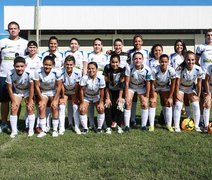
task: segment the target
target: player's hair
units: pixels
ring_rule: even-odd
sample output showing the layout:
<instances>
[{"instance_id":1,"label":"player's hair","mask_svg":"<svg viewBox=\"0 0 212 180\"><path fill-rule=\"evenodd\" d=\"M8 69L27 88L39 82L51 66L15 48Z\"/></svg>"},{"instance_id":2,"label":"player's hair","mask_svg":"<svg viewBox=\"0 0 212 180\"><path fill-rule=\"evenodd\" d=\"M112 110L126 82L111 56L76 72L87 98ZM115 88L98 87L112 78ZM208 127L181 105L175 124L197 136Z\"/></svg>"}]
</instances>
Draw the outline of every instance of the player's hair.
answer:
<instances>
[{"instance_id":1,"label":"player's hair","mask_svg":"<svg viewBox=\"0 0 212 180\"><path fill-rule=\"evenodd\" d=\"M123 45L123 43L122 39L118 38L114 40L114 46L116 42L121 42Z\"/></svg>"},{"instance_id":2,"label":"player's hair","mask_svg":"<svg viewBox=\"0 0 212 180\"><path fill-rule=\"evenodd\" d=\"M24 58L20 56L16 56L14 60L14 67L15 65L15 64L20 63L24 63L25 65L25 59Z\"/></svg>"},{"instance_id":3,"label":"player's hair","mask_svg":"<svg viewBox=\"0 0 212 180\"><path fill-rule=\"evenodd\" d=\"M166 54L162 54L159 59L160 61L164 58L167 58L169 61L169 56Z\"/></svg>"},{"instance_id":4,"label":"player's hair","mask_svg":"<svg viewBox=\"0 0 212 180\"><path fill-rule=\"evenodd\" d=\"M143 59L143 54L140 52L135 52L132 57L133 60L137 54L141 55Z\"/></svg>"},{"instance_id":5,"label":"player's hair","mask_svg":"<svg viewBox=\"0 0 212 180\"><path fill-rule=\"evenodd\" d=\"M117 58L120 63L120 56L118 54L114 53L110 56L110 64L114 58Z\"/></svg>"},{"instance_id":6,"label":"player's hair","mask_svg":"<svg viewBox=\"0 0 212 180\"><path fill-rule=\"evenodd\" d=\"M89 62L88 65L89 66L90 65L94 65L98 70L98 66L97 63L92 61L93 62Z\"/></svg>"},{"instance_id":7,"label":"player's hair","mask_svg":"<svg viewBox=\"0 0 212 180\"><path fill-rule=\"evenodd\" d=\"M205 38L209 32L212 32L212 28L210 28L206 30L205 33Z\"/></svg>"},{"instance_id":8,"label":"player's hair","mask_svg":"<svg viewBox=\"0 0 212 180\"><path fill-rule=\"evenodd\" d=\"M43 65L47 59L48 60L52 61L53 65L55 65L55 60L56 56L52 53L48 54L50 55L45 56L43 60Z\"/></svg>"},{"instance_id":9,"label":"player's hair","mask_svg":"<svg viewBox=\"0 0 212 180\"><path fill-rule=\"evenodd\" d=\"M100 38L95 38L93 41L93 46L95 43L95 41L100 41L102 45L102 39Z\"/></svg>"},{"instance_id":10,"label":"player's hair","mask_svg":"<svg viewBox=\"0 0 212 180\"><path fill-rule=\"evenodd\" d=\"M68 55L65 59L64 63L65 63L69 61L73 61L74 65L75 63L75 57L71 55Z\"/></svg>"},{"instance_id":11,"label":"player's hair","mask_svg":"<svg viewBox=\"0 0 212 180\"><path fill-rule=\"evenodd\" d=\"M73 40L77 41L78 45L79 44L79 40L78 39L74 37L75 38L71 38L69 41L69 43L70 45Z\"/></svg>"},{"instance_id":12,"label":"player's hair","mask_svg":"<svg viewBox=\"0 0 212 180\"><path fill-rule=\"evenodd\" d=\"M175 52L177 52L176 47L178 42L179 44L179 42L182 43L183 48L182 53L182 54L184 57L187 51L186 45L184 41L179 39L175 41L174 48Z\"/></svg>"},{"instance_id":13,"label":"player's hair","mask_svg":"<svg viewBox=\"0 0 212 180\"><path fill-rule=\"evenodd\" d=\"M149 56L152 58L155 58L154 51L156 47L161 47L161 48L163 52L163 46L160 44L154 44L151 49Z\"/></svg>"},{"instance_id":14,"label":"player's hair","mask_svg":"<svg viewBox=\"0 0 212 180\"><path fill-rule=\"evenodd\" d=\"M136 40L134 39L139 38L143 41L143 39L142 35L138 34L136 34L135 36L134 34L133 41L134 43L135 41Z\"/></svg>"},{"instance_id":15,"label":"player's hair","mask_svg":"<svg viewBox=\"0 0 212 180\"><path fill-rule=\"evenodd\" d=\"M19 30L20 28L20 27L18 23L14 21L11 21L8 25L8 29L9 31L9 27L12 25L16 25L18 28Z\"/></svg>"},{"instance_id":16,"label":"player's hair","mask_svg":"<svg viewBox=\"0 0 212 180\"><path fill-rule=\"evenodd\" d=\"M55 36L51 36L48 41L48 47L49 47L51 40L56 40L58 44L58 42L59 42L57 37Z\"/></svg>"}]
</instances>

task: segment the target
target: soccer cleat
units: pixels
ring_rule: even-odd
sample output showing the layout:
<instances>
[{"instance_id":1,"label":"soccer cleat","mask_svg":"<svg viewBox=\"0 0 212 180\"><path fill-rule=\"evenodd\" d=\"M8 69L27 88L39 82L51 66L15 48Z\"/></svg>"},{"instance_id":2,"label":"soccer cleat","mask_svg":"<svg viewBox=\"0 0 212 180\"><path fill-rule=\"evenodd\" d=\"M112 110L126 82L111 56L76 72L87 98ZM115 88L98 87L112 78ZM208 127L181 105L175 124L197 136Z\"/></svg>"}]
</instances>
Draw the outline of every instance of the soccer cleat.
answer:
<instances>
[{"instance_id":1,"label":"soccer cleat","mask_svg":"<svg viewBox=\"0 0 212 180\"><path fill-rule=\"evenodd\" d=\"M208 133L208 127L204 127L203 132Z\"/></svg>"},{"instance_id":2,"label":"soccer cleat","mask_svg":"<svg viewBox=\"0 0 212 180\"><path fill-rule=\"evenodd\" d=\"M175 132L181 132L181 129L179 127L175 127Z\"/></svg>"},{"instance_id":3,"label":"soccer cleat","mask_svg":"<svg viewBox=\"0 0 212 180\"><path fill-rule=\"evenodd\" d=\"M142 126L141 129L143 131L147 131L149 129L145 126Z\"/></svg>"},{"instance_id":4,"label":"soccer cleat","mask_svg":"<svg viewBox=\"0 0 212 180\"><path fill-rule=\"evenodd\" d=\"M88 129L82 129L84 130L80 133L84 135L88 134Z\"/></svg>"},{"instance_id":5,"label":"soccer cleat","mask_svg":"<svg viewBox=\"0 0 212 180\"><path fill-rule=\"evenodd\" d=\"M117 132L118 134L122 134L124 132L120 126L117 126Z\"/></svg>"},{"instance_id":6,"label":"soccer cleat","mask_svg":"<svg viewBox=\"0 0 212 180\"><path fill-rule=\"evenodd\" d=\"M11 129L9 127L6 123L2 123L1 126L1 128L2 132L6 132L11 133Z\"/></svg>"},{"instance_id":7,"label":"soccer cleat","mask_svg":"<svg viewBox=\"0 0 212 180\"><path fill-rule=\"evenodd\" d=\"M149 131L150 132L154 132L154 126L149 126L148 132Z\"/></svg>"},{"instance_id":8,"label":"soccer cleat","mask_svg":"<svg viewBox=\"0 0 212 180\"><path fill-rule=\"evenodd\" d=\"M201 132L203 131L199 128L201 127L196 127L194 128L196 132Z\"/></svg>"},{"instance_id":9,"label":"soccer cleat","mask_svg":"<svg viewBox=\"0 0 212 180\"><path fill-rule=\"evenodd\" d=\"M169 132L174 132L174 129L170 126L167 125L166 128L167 128Z\"/></svg>"},{"instance_id":10,"label":"soccer cleat","mask_svg":"<svg viewBox=\"0 0 212 180\"><path fill-rule=\"evenodd\" d=\"M32 137L34 135L34 131L28 131L28 137Z\"/></svg>"},{"instance_id":11,"label":"soccer cleat","mask_svg":"<svg viewBox=\"0 0 212 180\"><path fill-rule=\"evenodd\" d=\"M58 131L53 131L52 133L52 137L58 137L59 136Z\"/></svg>"},{"instance_id":12,"label":"soccer cleat","mask_svg":"<svg viewBox=\"0 0 212 180\"><path fill-rule=\"evenodd\" d=\"M10 136L11 138L15 138L17 135L17 133L11 133Z\"/></svg>"},{"instance_id":13,"label":"soccer cleat","mask_svg":"<svg viewBox=\"0 0 212 180\"><path fill-rule=\"evenodd\" d=\"M98 128L97 131L97 133L100 133L98 134L102 133L102 129Z\"/></svg>"},{"instance_id":14,"label":"soccer cleat","mask_svg":"<svg viewBox=\"0 0 212 180\"><path fill-rule=\"evenodd\" d=\"M51 128L48 126L46 128L46 132L49 132Z\"/></svg>"},{"instance_id":15,"label":"soccer cleat","mask_svg":"<svg viewBox=\"0 0 212 180\"><path fill-rule=\"evenodd\" d=\"M80 135L81 133L80 129L77 127L75 127L74 130L76 133L76 134Z\"/></svg>"},{"instance_id":16,"label":"soccer cleat","mask_svg":"<svg viewBox=\"0 0 212 180\"><path fill-rule=\"evenodd\" d=\"M106 127L105 133L108 134L112 134L112 131L110 127L108 127L107 129Z\"/></svg>"},{"instance_id":17,"label":"soccer cleat","mask_svg":"<svg viewBox=\"0 0 212 180\"><path fill-rule=\"evenodd\" d=\"M46 132L42 131L36 136L39 138L41 138L47 135Z\"/></svg>"},{"instance_id":18,"label":"soccer cleat","mask_svg":"<svg viewBox=\"0 0 212 180\"><path fill-rule=\"evenodd\" d=\"M127 126L124 128L124 132L129 132L130 130L131 129Z\"/></svg>"},{"instance_id":19,"label":"soccer cleat","mask_svg":"<svg viewBox=\"0 0 212 180\"><path fill-rule=\"evenodd\" d=\"M59 130L59 135L64 135L65 130Z\"/></svg>"},{"instance_id":20,"label":"soccer cleat","mask_svg":"<svg viewBox=\"0 0 212 180\"><path fill-rule=\"evenodd\" d=\"M113 121L111 127L112 128L116 128L117 124L115 121Z\"/></svg>"}]
</instances>

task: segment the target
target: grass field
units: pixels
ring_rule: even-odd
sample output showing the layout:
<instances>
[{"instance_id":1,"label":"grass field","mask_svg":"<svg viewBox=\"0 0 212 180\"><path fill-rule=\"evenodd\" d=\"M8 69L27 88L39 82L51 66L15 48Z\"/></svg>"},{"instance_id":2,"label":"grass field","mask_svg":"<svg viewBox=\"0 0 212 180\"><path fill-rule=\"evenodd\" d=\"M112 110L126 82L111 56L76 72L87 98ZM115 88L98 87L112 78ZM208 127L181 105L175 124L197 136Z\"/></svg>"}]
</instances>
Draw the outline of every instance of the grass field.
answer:
<instances>
[{"instance_id":1,"label":"grass field","mask_svg":"<svg viewBox=\"0 0 212 180\"><path fill-rule=\"evenodd\" d=\"M112 135L104 134L96 134L92 132L85 136L77 135L68 129L65 134L55 139L49 135L41 139L34 137L29 138L25 133L20 133L17 138L11 139L7 133L0 133L0 179L132 179L187 179L191 180L200 179L206 180L212 179L212 135L202 133L192 132L170 133L165 129L157 127L155 132L143 132L139 129L131 130L130 133L120 134L113 132ZM24 121L20 121L21 127ZM161 112L159 108L157 115Z\"/></svg>"}]
</instances>

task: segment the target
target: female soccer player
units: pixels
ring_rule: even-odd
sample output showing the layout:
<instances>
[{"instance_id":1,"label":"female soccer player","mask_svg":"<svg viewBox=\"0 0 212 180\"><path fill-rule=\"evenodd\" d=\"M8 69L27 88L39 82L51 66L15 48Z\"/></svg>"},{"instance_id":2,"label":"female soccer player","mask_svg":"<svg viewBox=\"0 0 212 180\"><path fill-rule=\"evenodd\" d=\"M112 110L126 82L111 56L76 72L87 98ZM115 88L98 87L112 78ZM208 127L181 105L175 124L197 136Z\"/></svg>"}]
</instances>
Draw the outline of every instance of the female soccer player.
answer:
<instances>
[{"instance_id":1,"label":"female soccer player","mask_svg":"<svg viewBox=\"0 0 212 180\"><path fill-rule=\"evenodd\" d=\"M8 90L11 101L11 109L10 122L12 130L10 137L13 138L18 134L18 130L17 125L18 118L17 114L18 114L19 107L23 98L24 98L26 104L28 115L29 123L29 127L28 136L33 136L34 132L34 128L35 118L33 107L34 107L33 98L34 94L34 90L33 75L29 72L25 70L26 68L25 60L23 57L17 56L14 60L14 69L9 72L7 76L6 82L8 85ZM14 92L13 90L14 87Z\"/></svg>"},{"instance_id":2,"label":"female soccer player","mask_svg":"<svg viewBox=\"0 0 212 180\"><path fill-rule=\"evenodd\" d=\"M174 116L175 132L180 132L180 118L183 101L184 94L187 94L193 108L193 116L195 123L195 129L197 132L201 132L201 131L199 127L200 114L199 99L201 91L202 70L199 66L195 64L196 60L195 53L188 51L186 54L184 62L177 68L176 73L176 88L175 86L176 94L176 100L174 112ZM197 84L195 87L195 82L197 79Z\"/></svg>"},{"instance_id":3,"label":"female soccer player","mask_svg":"<svg viewBox=\"0 0 212 180\"><path fill-rule=\"evenodd\" d=\"M58 116L58 109L59 97L61 89L62 84L62 80L61 72L59 72L55 69L54 68L55 62L54 58L56 57L52 54L53 55L46 56L43 60L43 67L35 73L35 78L34 76L35 84L35 89L37 93L38 97L39 106L40 126L42 130L38 136L36 137L42 137L46 135L46 111L47 103L49 102L50 104L53 117L53 131L52 136L57 138L58 134L58 123L59 125Z\"/></svg>"},{"instance_id":4,"label":"female soccer player","mask_svg":"<svg viewBox=\"0 0 212 180\"><path fill-rule=\"evenodd\" d=\"M129 131L129 126L132 102L133 96L136 91L138 95L140 100L141 108L141 124L142 130L147 130L146 125L147 125L148 113L148 103L150 88L150 81L151 73L149 67L144 64L143 61L144 61L142 53L138 52L135 52L133 56L133 64L131 67L130 75L126 78L125 85L125 90L126 108L124 112L125 127L125 131Z\"/></svg>"},{"instance_id":5,"label":"female soccer player","mask_svg":"<svg viewBox=\"0 0 212 180\"><path fill-rule=\"evenodd\" d=\"M55 64L54 68L59 69L57 70L61 70L62 69L64 60L63 59L63 53L62 53L58 51L58 47L59 43L58 42L58 38L56 36L52 36L49 38L48 45L49 49L45 52L42 53L42 61L45 57L46 56L50 54L54 54L56 56L55 60Z\"/></svg>"},{"instance_id":6,"label":"female soccer player","mask_svg":"<svg viewBox=\"0 0 212 180\"><path fill-rule=\"evenodd\" d=\"M151 49L150 56L151 58L146 61L147 66L151 68L149 69L155 68L158 64L159 66L159 61L161 54L162 56L163 50L163 46L160 44L157 44L153 45Z\"/></svg>"},{"instance_id":7,"label":"female soccer player","mask_svg":"<svg viewBox=\"0 0 212 180\"><path fill-rule=\"evenodd\" d=\"M209 65L206 72L205 81L205 89L204 106L203 114L204 124L204 132L208 132L209 118L210 116L211 102L212 85L212 64L210 65Z\"/></svg>"},{"instance_id":8,"label":"female soccer player","mask_svg":"<svg viewBox=\"0 0 212 180\"><path fill-rule=\"evenodd\" d=\"M97 70L98 72L98 66L96 62L89 62L88 65L88 74L83 76L81 80L80 81L80 117L81 123L83 127L83 134L84 134L88 133L87 118L87 113L89 104L95 104L98 113L97 118L97 122L98 126L97 130L100 134L102 131L102 126L104 122L105 117L104 108L104 95L105 81L102 75L98 75Z\"/></svg>"},{"instance_id":9,"label":"female soccer player","mask_svg":"<svg viewBox=\"0 0 212 180\"><path fill-rule=\"evenodd\" d=\"M105 54L101 51L103 51L103 44L101 39L99 38L95 38L93 41L93 51L89 53L88 54L88 63L91 62L96 62L98 67L98 76L103 76L102 74L105 66L107 64L109 64L108 57L109 56ZM95 132L96 130L96 129L94 121L94 107L92 103L89 107L88 117L89 117L90 126ZM103 78L105 77L101 77Z\"/></svg>"},{"instance_id":10,"label":"female soccer player","mask_svg":"<svg viewBox=\"0 0 212 180\"><path fill-rule=\"evenodd\" d=\"M105 113L105 118L107 125L106 133L111 134L111 128L110 128L112 124L111 120L117 124L117 131L120 135L124 131L121 129L121 125L123 118L123 110L125 109L119 109L118 106L124 104L123 94L125 75L125 68L122 68L119 66L120 62L120 56L117 54L112 54L110 58L110 64L106 65L103 74L105 76L106 86L106 98L105 102L106 110L105 108L106 115Z\"/></svg>"},{"instance_id":11,"label":"female soccer player","mask_svg":"<svg viewBox=\"0 0 212 180\"><path fill-rule=\"evenodd\" d=\"M59 134L61 134L62 135L65 131L65 108L68 98L71 101L73 110L72 109L74 119L74 123L75 125L74 129L77 134L81 134L81 132L79 128L79 113L78 109L79 101L79 82L81 78L82 74L82 71L79 69L75 68L75 57L71 55L68 55L65 59L64 65L64 69L62 74L63 76L63 83L59 105L59 110L60 108L59 115L60 115L59 120L60 120L59 127Z\"/></svg>"},{"instance_id":12,"label":"female soccer player","mask_svg":"<svg viewBox=\"0 0 212 180\"><path fill-rule=\"evenodd\" d=\"M160 57L159 62L161 64L152 69L151 79L150 98L149 119L150 124L149 131L154 131L154 124L155 114L157 103L157 95L159 94L160 95L161 105L166 108L164 108L165 112L165 120L167 124L167 129L171 132L173 132L172 123L172 111L173 99L173 95L175 88L175 80L176 74L174 69L170 66L169 65L169 58L166 54L162 54Z\"/></svg>"},{"instance_id":13,"label":"female soccer player","mask_svg":"<svg viewBox=\"0 0 212 180\"><path fill-rule=\"evenodd\" d=\"M87 55L84 51L80 50L80 46L79 42L77 38L71 38L69 42L70 50L65 51L64 54L64 58L65 58L70 55L74 56L75 60L75 64L74 68L76 69L76 68L80 70L82 72L82 76L83 75L87 73L87 63L88 65L87 59ZM73 128L73 108L71 100L68 100L68 116L69 128L75 130L75 128Z\"/></svg>"}]
</instances>

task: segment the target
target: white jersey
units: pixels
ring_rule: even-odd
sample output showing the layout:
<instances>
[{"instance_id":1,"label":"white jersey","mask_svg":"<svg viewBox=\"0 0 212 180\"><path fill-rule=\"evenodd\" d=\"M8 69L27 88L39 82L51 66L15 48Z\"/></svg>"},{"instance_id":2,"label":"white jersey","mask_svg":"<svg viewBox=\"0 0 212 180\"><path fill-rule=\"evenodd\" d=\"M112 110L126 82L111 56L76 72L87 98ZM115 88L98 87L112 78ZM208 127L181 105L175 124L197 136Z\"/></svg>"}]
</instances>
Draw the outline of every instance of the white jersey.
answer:
<instances>
[{"instance_id":1,"label":"white jersey","mask_svg":"<svg viewBox=\"0 0 212 180\"><path fill-rule=\"evenodd\" d=\"M155 58L151 58L147 60L146 63L146 64L151 70L159 65L159 60L153 59Z\"/></svg>"},{"instance_id":2,"label":"white jersey","mask_svg":"<svg viewBox=\"0 0 212 180\"><path fill-rule=\"evenodd\" d=\"M87 97L91 97L91 98L95 96L99 95L99 89L104 88L105 88L105 81L103 76L98 76L98 74L94 80L90 77L88 75L84 75L81 79L80 82L80 86L83 86L84 88L84 96Z\"/></svg>"},{"instance_id":3,"label":"white jersey","mask_svg":"<svg viewBox=\"0 0 212 180\"><path fill-rule=\"evenodd\" d=\"M200 66L202 67L203 73L203 79L205 79L205 76L208 66L212 64L212 45L201 44L203 45L199 45L196 50L196 54L200 55Z\"/></svg>"},{"instance_id":4,"label":"white jersey","mask_svg":"<svg viewBox=\"0 0 212 180\"><path fill-rule=\"evenodd\" d=\"M64 61L63 57L63 53L62 53L58 51L57 51L53 53L56 57L55 60L55 69L60 70L63 68ZM42 61L43 63L43 59L51 53L48 51L45 52L43 52L42 55Z\"/></svg>"},{"instance_id":5,"label":"white jersey","mask_svg":"<svg viewBox=\"0 0 212 180\"><path fill-rule=\"evenodd\" d=\"M68 75L65 69L63 70L62 77L63 82L65 90L65 94L68 95L75 94L75 87L76 83L79 83L82 75L82 72L78 69L74 68L72 74L70 75Z\"/></svg>"},{"instance_id":6,"label":"white jersey","mask_svg":"<svg viewBox=\"0 0 212 180\"><path fill-rule=\"evenodd\" d=\"M209 87L211 94L212 92L212 64L208 66L206 74L207 73L208 74L210 78L209 81Z\"/></svg>"},{"instance_id":7,"label":"white jersey","mask_svg":"<svg viewBox=\"0 0 212 180\"><path fill-rule=\"evenodd\" d=\"M0 40L0 45L1 57L2 61L0 64L0 77L6 77L8 72L13 69L13 61L15 57L15 55L20 55L18 56L24 57L26 52L28 41L22 38L20 38L17 40L10 40L9 38L5 38Z\"/></svg>"},{"instance_id":8,"label":"white jersey","mask_svg":"<svg viewBox=\"0 0 212 180\"><path fill-rule=\"evenodd\" d=\"M80 69L82 72L83 68L83 62L87 62L88 61L87 58L87 53L86 55L84 51L80 51L72 52L69 50L68 50L64 52L64 59L69 55L70 55L74 56L75 60L75 68Z\"/></svg>"},{"instance_id":9,"label":"white jersey","mask_svg":"<svg viewBox=\"0 0 212 180\"><path fill-rule=\"evenodd\" d=\"M192 93L192 89L196 88L195 87L195 83L196 79L201 78L202 80L202 73L203 75L202 71L201 67L200 67L196 65L194 65L193 69L189 71L187 68L181 69L183 68L179 67L178 68L176 71L176 78L180 78L180 90L181 90L186 93Z\"/></svg>"},{"instance_id":10,"label":"white jersey","mask_svg":"<svg viewBox=\"0 0 212 180\"><path fill-rule=\"evenodd\" d=\"M34 56L36 57L32 58L28 56L27 55L25 59L26 63L26 69L31 71L35 73L35 71L39 69L43 66L42 59L40 56L36 55Z\"/></svg>"},{"instance_id":11,"label":"white jersey","mask_svg":"<svg viewBox=\"0 0 212 180\"><path fill-rule=\"evenodd\" d=\"M151 80L156 81L154 82L155 90L156 91L169 91L170 89L170 84L172 79L175 79L176 75L175 69L170 66L168 66L166 71L164 72L161 71L160 65L159 65L157 66L153 69L152 68Z\"/></svg>"},{"instance_id":12,"label":"white jersey","mask_svg":"<svg viewBox=\"0 0 212 180\"><path fill-rule=\"evenodd\" d=\"M143 54L143 58L144 58L143 64L146 64L146 62L149 56L149 54L148 50L145 49L137 50L132 49L127 52L128 53L131 60L131 64L133 64L133 54L137 52L139 52Z\"/></svg>"},{"instance_id":13,"label":"white jersey","mask_svg":"<svg viewBox=\"0 0 212 180\"><path fill-rule=\"evenodd\" d=\"M35 80L39 81L40 83L40 89L42 94L49 96L54 96L54 95L56 91L56 83L58 80L62 80L61 72L55 69L54 70L53 68L47 76L45 72L44 73L44 69L43 67L41 68L35 72L34 79Z\"/></svg>"},{"instance_id":14,"label":"white jersey","mask_svg":"<svg viewBox=\"0 0 212 180\"><path fill-rule=\"evenodd\" d=\"M88 63L91 62L96 62L98 66L98 72L99 70L98 74L102 74L103 71L106 64L109 64L108 55L104 54L105 53L96 54L93 52L89 53L88 54Z\"/></svg>"},{"instance_id":15,"label":"white jersey","mask_svg":"<svg viewBox=\"0 0 212 180\"><path fill-rule=\"evenodd\" d=\"M31 82L32 84L33 80L33 76L31 72L25 70L21 76L17 74L15 69L12 69L12 70L8 72L6 80L6 83L13 85L15 92L13 93L20 95L24 97L28 97L29 95L29 86Z\"/></svg>"},{"instance_id":16,"label":"white jersey","mask_svg":"<svg viewBox=\"0 0 212 180\"><path fill-rule=\"evenodd\" d=\"M143 64L143 68L138 70L133 66L131 66L130 79L129 88L135 89L133 90L144 89L146 86L146 81L150 80L151 76L150 68L148 66L144 65Z\"/></svg>"},{"instance_id":17,"label":"white jersey","mask_svg":"<svg viewBox=\"0 0 212 180\"><path fill-rule=\"evenodd\" d=\"M177 53L174 53L170 55L170 62L169 60L171 67L172 67L176 70L179 65L184 61L184 59L183 55L181 55Z\"/></svg>"}]
</instances>

